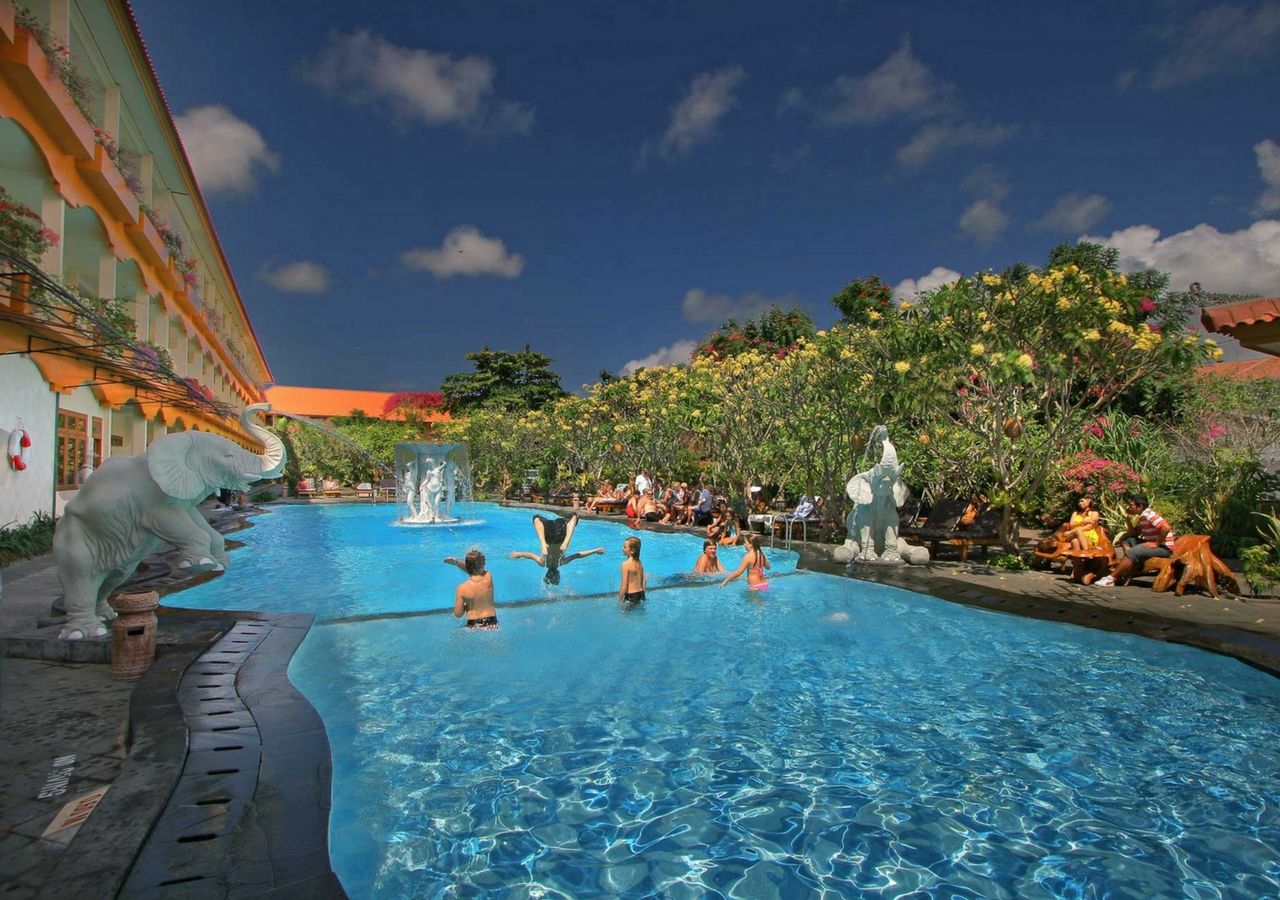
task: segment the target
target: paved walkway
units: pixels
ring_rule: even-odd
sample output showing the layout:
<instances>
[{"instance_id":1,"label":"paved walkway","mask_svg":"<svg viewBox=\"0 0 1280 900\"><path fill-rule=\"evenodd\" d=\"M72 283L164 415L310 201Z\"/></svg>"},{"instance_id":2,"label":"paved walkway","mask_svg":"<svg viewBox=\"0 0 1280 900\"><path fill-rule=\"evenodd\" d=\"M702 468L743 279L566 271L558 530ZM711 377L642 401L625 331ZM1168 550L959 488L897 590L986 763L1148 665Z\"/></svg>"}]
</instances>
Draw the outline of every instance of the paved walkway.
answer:
<instances>
[{"instance_id":1,"label":"paved walkway","mask_svg":"<svg viewBox=\"0 0 1280 900\"><path fill-rule=\"evenodd\" d=\"M184 671L226 631L253 615L165 614L159 627L163 653L140 682L111 681L108 664L71 661L54 627L36 627L60 591L51 557L45 557L4 568L0 610L0 638L10 650L51 659L0 657L0 896L65 898L131 896L130 867L153 834L180 777L189 738L179 698ZM1280 600L1155 594L1148 587L1100 588L1079 586L1057 573L1005 571L974 563L938 562L925 567L847 567L832 560L832 546L795 543L804 568L900 586L987 609L1176 641L1236 656L1280 676ZM82 826L45 834L66 803L110 788ZM331 874L321 873L269 891L271 896L343 896ZM153 558L140 581L165 593L181 586L164 561ZM286 784L312 805L301 816L316 821L328 800L311 780L299 785ZM224 862L243 867L281 865L255 849L246 863L239 843ZM184 896L257 896L220 883L185 891ZM322 731L288 747L290 753L328 751ZM262 733L264 759L272 720L248 703ZM287 684L264 687L259 698L270 702L292 689ZM76 651L105 661L105 654L87 644ZM306 631L296 623L275 622L277 630ZM259 823L254 832L260 838L271 830ZM313 841L305 850L310 858L319 854ZM683 530L645 525L646 530Z\"/></svg>"}]
</instances>

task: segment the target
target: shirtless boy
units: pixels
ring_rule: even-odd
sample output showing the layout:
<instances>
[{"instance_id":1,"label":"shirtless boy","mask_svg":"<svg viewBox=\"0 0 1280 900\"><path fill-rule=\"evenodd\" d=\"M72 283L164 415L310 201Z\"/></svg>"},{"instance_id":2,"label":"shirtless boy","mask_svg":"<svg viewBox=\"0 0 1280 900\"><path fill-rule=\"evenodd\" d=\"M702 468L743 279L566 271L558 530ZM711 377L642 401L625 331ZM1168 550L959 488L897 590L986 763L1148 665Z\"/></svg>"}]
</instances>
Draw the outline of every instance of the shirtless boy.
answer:
<instances>
[{"instance_id":1,"label":"shirtless boy","mask_svg":"<svg viewBox=\"0 0 1280 900\"><path fill-rule=\"evenodd\" d=\"M607 551L603 546L592 550L566 555L567 550L579 518L575 513L568 520L561 518L549 519L540 515L533 516L533 523L540 542L540 555L515 550L508 555L512 559L528 559L547 569L544 582L554 585L560 582L560 567L578 559L592 555L603 554Z\"/></svg>"},{"instance_id":2,"label":"shirtless boy","mask_svg":"<svg viewBox=\"0 0 1280 900\"><path fill-rule=\"evenodd\" d=\"M455 617L460 618L466 615L465 627L496 631L498 627L494 598L492 575L485 567L486 557L478 550L470 550L462 562L453 557L447 557L443 561L463 569L469 577L456 588L454 612Z\"/></svg>"}]
</instances>

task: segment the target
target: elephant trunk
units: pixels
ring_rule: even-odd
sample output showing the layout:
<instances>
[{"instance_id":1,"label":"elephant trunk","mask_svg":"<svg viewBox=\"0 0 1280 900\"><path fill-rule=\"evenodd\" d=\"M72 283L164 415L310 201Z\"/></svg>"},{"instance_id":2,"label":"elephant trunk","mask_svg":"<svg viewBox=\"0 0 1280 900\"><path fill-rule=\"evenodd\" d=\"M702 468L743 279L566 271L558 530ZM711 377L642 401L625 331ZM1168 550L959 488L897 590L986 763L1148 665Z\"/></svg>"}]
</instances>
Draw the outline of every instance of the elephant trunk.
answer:
<instances>
[{"instance_id":1,"label":"elephant trunk","mask_svg":"<svg viewBox=\"0 0 1280 900\"><path fill-rule=\"evenodd\" d=\"M256 422L253 417L256 412L270 410L270 403L247 405L241 416L241 421L247 430L265 445L266 451L261 456L253 455L261 467L244 473L246 477L255 480L264 480L278 477L283 473L286 462L286 455L284 445L276 435Z\"/></svg>"}]
</instances>

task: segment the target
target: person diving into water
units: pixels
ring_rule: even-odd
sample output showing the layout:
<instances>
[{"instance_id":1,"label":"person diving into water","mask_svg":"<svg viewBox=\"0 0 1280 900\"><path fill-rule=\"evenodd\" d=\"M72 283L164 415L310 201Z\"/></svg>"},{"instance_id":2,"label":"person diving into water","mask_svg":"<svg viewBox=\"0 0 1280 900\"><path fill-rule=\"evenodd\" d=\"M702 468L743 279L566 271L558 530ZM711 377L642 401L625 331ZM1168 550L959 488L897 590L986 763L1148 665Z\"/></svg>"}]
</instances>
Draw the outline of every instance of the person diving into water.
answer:
<instances>
[{"instance_id":1,"label":"person diving into water","mask_svg":"<svg viewBox=\"0 0 1280 900\"><path fill-rule=\"evenodd\" d=\"M533 523L540 542L540 555L515 550L508 555L512 559L530 559L546 569L544 581L555 586L560 580L560 568L570 562L587 556L603 554L607 551L603 546L590 550L571 554L567 553L572 536L578 522L578 517L575 513L568 519L557 517L553 519L538 515L533 515Z\"/></svg>"}]
</instances>

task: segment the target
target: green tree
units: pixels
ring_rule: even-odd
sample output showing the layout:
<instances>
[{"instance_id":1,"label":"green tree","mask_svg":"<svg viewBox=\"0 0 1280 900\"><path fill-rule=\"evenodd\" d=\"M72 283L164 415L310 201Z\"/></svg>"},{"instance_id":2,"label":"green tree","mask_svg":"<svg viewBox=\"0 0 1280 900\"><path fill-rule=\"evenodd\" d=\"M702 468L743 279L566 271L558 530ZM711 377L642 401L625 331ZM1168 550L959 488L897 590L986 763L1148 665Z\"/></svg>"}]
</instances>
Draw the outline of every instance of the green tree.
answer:
<instances>
[{"instance_id":1,"label":"green tree","mask_svg":"<svg viewBox=\"0 0 1280 900\"><path fill-rule=\"evenodd\" d=\"M476 372L450 374L441 385L446 407L452 414L480 408L497 409L515 412L538 409L565 394L560 385L560 378L549 366L555 360L526 346L523 351L513 352L489 349L486 345L481 351L466 354L465 358L474 364Z\"/></svg>"},{"instance_id":2,"label":"green tree","mask_svg":"<svg viewBox=\"0 0 1280 900\"><path fill-rule=\"evenodd\" d=\"M815 326L811 315L798 306L784 311L778 304L774 304L756 320L749 319L740 324L734 317L727 320L700 345L695 349L694 356L721 360L746 352L765 353L781 358L797 349L801 341L813 339L815 332Z\"/></svg>"},{"instance_id":3,"label":"green tree","mask_svg":"<svg viewBox=\"0 0 1280 900\"><path fill-rule=\"evenodd\" d=\"M893 289L874 275L867 278L854 280L845 286L840 293L833 297L830 302L842 315L841 324L865 326L870 325L891 308L893 299Z\"/></svg>"}]
</instances>

